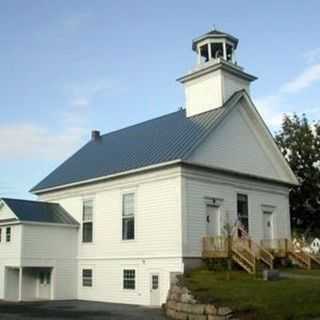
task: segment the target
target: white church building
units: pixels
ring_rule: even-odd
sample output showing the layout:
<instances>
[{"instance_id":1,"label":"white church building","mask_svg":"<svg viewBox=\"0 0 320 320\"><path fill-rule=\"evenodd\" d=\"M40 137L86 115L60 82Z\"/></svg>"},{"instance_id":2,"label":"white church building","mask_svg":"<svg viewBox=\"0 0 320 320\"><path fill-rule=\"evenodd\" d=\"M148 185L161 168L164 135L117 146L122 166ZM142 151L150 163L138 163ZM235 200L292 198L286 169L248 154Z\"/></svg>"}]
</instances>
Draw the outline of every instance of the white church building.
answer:
<instances>
[{"instance_id":1,"label":"white church building","mask_svg":"<svg viewBox=\"0 0 320 320\"><path fill-rule=\"evenodd\" d=\"M93 131L91 140L39 183L30 191L38 197L37 201L2 198L0 204L0 299L18 301L44 299L77 299L146 305L159 305L165 301L171 280L175 275L202 263L202 237L223 235L225 224L240 221L254 241L291 238L288 190L297 184L297 180L275 143L272 136L250 97L250 83L256 79L239 66L234 56L239 40L226 33L213 30L193 40L192 47L197 56L195 68L177 80L184 86L186 100L184 109L116 131L101 135L99 131Z\"/></svg>"}]
</instances>

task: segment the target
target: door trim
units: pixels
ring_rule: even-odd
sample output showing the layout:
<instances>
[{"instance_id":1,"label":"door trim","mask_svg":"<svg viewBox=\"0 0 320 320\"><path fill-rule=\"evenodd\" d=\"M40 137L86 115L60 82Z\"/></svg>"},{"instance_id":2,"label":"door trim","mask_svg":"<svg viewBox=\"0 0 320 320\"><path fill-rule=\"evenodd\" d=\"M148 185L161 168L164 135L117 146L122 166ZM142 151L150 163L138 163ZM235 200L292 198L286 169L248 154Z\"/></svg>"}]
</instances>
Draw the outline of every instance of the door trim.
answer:
<instances>
[{"instance_id":1,"label":"door trim","mask_svg":"<svg viewBox=\"0 0 320 320\"><path fill-rule=\"evenodd\" d=\"M161 278L160 273L159 271L149 272L149 283L150 301L150 306L160 306L161 304ZM158 303L156 304L154 304L152 300L153 282L153 276L157 276L158 278L158 289L157 287L158 293Z\"/></svg>"}]
</instances>

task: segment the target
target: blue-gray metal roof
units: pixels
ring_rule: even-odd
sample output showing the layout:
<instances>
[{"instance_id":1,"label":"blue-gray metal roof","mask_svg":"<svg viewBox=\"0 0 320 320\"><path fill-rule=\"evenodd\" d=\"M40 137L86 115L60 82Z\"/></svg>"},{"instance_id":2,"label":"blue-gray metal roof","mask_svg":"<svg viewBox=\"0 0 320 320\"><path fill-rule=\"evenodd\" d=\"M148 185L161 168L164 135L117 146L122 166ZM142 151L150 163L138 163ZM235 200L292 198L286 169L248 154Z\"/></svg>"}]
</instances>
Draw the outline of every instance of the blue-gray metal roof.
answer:
<instances>
[{"instance_id":1,"label":"blue-gray metal roof","mask_svg":"<svg viewBox=\"0 0 320 320\"><path fill-rule=\"evenodd\" d=\"M6 198L1 198L2 201L10 208L20 221L32 222L53 223L65 224L78 225L78 223L63 207L56 203L43 202L37 201L25 200Z\"/></svg>"},{"instance_id":2,"label":"blue-gray metal roof","mask_svg":"<svg viewBox=\"0 0 320 320\"><path fill-rule=\"evenodd\" d=\"M32 189L31 192L36 192L42 190L101 177L106 177L110 175L171 161L186 159L190 152L210 131L213 127L216 121L230 103L240 95L243 91L239 91L228 100L224 106L201 114L190 117L186 117L186 111L182 109L176 112L123 129L103 135L99 141L90 141L77 152L63 163Z\"/></svg>"}]
</instances>

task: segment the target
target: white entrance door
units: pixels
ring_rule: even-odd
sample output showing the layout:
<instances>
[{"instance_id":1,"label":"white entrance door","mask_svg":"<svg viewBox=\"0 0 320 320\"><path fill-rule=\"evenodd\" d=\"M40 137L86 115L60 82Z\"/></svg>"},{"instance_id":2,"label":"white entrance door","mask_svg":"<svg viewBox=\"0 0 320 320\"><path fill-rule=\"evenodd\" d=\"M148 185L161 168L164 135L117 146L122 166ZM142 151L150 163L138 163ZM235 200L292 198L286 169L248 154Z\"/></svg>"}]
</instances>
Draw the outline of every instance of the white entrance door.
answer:
<instances>
[{"instance_id":1,"label":"white entrance door","mask_svg":"<svg viewBox=\"0 0 320 320\"><path fill-rule=\"evenodd\" d=\"M51 271L49 270L42 270L44 271L39 271L38 278L39 289L38 293L38 298L41 299L49 300L51 297Z\"/></svg>"},{"instance_id":2,"label":"white entrance door","mask_svg":"<svg viewBox=\"0 0 320 320\"><path fill-rule=\"evenodd\" d=\"M152 273L150 276L150 297L151 299L150 304L153 306L159 306L160 304L160 277L158 273Z\"/></svg>"},{"instance_id":3,"label":"white entrance door","mask_svg":"<svg viewBox=\"0 0 320 320\"><path fill-rule=\"evenodd\" d=\"M272 212L268 211L264 211L263 214L264 233L264 240L271 240L273 237L273 229L272 216Z\"/></svg>"},{"instance_id":4,"label":"white entrance door","mask_svg":"<svg viewBox=\"0 0 320 320\"><path fill-rule=\"evenodd\" d=\"M219 236L221 235L220 218L220 208L217 206L207 205L207 235L210 236Z\"/></svg>"}]
</instances>

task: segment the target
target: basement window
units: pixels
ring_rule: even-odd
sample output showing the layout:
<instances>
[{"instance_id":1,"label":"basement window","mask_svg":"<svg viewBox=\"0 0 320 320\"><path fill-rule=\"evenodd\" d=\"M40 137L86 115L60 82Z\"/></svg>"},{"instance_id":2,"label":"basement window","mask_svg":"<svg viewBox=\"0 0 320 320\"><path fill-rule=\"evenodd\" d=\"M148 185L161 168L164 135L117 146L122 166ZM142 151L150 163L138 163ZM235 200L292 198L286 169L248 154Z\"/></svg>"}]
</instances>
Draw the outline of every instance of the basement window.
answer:
<instances>
[{"instance_id":1,"label":"basement window","mask_svg":"<svg viewBox=\"0 0 320 320\"><path fill-rule=\"evenodd\" d=\"M92 287L93 283L93 274L92 269L83 269L82 272L82 286L85 287Z\"/></svg>"},{"instance_id":2,"label":"basement window","mask_svg":"<svg viewBox=\"0 0 320 320\"><path fill-rule=\"evenodd\" d=\"M123 289L135 290L135 285L136 277L135 270L133 269L127 269L123 270Z\"/></svg>"},{"instance_id":3,"label":"basement window","mask_svg":"<svg viewBox=\"0 0 320 320\"><path fill-rule=\"evenodd\" d=\"M6 230L6 242L10 242L11 240L11 227L7 227Z\"/></svg>"},{"instance_id":4,"label":"basement window","mask_svg":"<svg viewBox=\"0 0 320 320\"><path fill-rule=\"evenodd\" d=\"M82 240L84 243L88 243L92 242L93 238L93 200L84 200L83 203L83 213L82 232Z\"/></svg>"}]
</instances>

